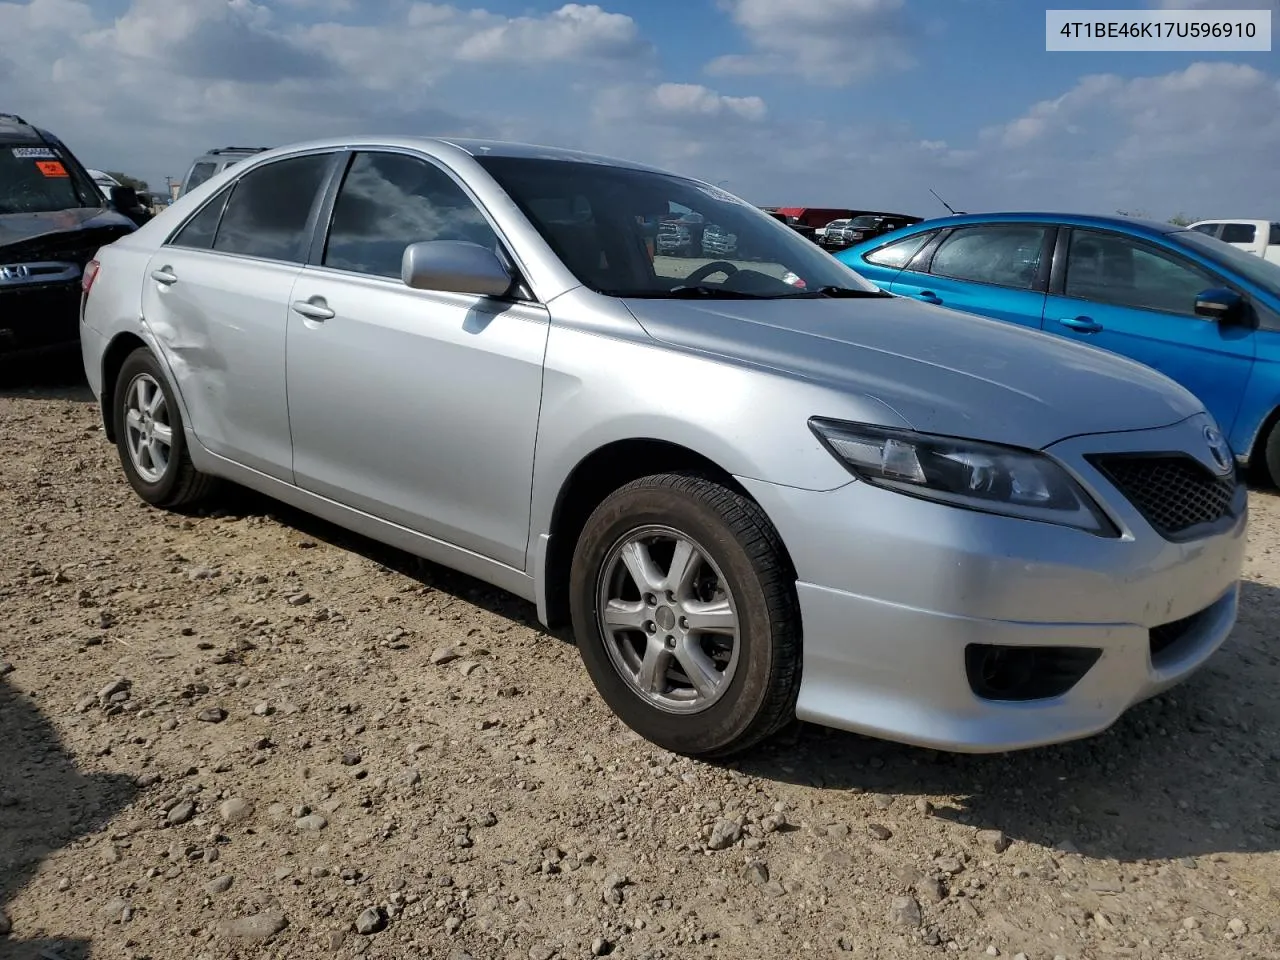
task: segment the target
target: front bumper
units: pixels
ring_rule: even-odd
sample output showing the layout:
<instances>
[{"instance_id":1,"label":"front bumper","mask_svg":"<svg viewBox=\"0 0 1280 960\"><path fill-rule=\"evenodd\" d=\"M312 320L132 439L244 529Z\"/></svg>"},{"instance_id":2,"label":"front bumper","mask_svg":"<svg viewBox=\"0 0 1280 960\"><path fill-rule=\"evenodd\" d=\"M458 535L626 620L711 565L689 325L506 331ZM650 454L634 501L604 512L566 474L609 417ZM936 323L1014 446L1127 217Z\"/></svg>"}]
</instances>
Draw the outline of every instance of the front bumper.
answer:
<instances>
[{"instance_id":1,"label":"front bumper","mask_svg":"<svg viewBox=\"0 0 1280 960\"><path fill-rule=\"evenodd\" d=\"M1079 438L1049 448L1103 504L1121 529L1121 537L1103 538L1078 530L947 507L856 482L823 493L741 480L778 527L797 570L803 625L803 672L796 712L800 719L882 738L956 752L1000 752L1086 737L1110 727L1127 708L1182 681L1202 665L1224 641L1234 626L1246 539L1247 508L1212 536L1177 544L1163 538L1083 459L1084 453L1187 449L1203 427L1194 419L1164 430ZM1022 700L978 695L965 659L970 645L1093 649L1099 657L1061 693Z\"/></svg>"},{"instance_id":2,"label":"front bumper","mask_svg":"<svg viewBox=\"0 0 1280 960\"><path fill-rule=\"evenodd\" d=\"M71 282L22 286L0 289L0 357L23 355L76 344L79 334L80 283L78 279Z\"/></svg>"}]
</instances>

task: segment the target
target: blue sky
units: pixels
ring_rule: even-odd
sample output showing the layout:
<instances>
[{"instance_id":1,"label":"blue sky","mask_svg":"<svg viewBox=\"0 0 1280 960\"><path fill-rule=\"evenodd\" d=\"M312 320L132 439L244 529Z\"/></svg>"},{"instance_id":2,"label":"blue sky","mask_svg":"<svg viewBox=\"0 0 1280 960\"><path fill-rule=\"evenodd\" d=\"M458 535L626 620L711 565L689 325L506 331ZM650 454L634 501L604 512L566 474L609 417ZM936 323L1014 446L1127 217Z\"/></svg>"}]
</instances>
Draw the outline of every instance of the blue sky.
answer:
<instances>
[{"instance_id":1,"label":"blue sky","mask_svg":"<svg viewBox=\"0 0 1280 960\"><path fill-rule=\"evenodd\" d=\"M471 134L556 143L631 157L717 182L757 203L877 207L929 215L941 212L928 187L964 209L1138 210L1155 216L1280 216L1280 81L1276 54L1046 53L1044 5L1018 0L632 0L454 3L396 0L0 0L0 56L0 106L57 131L90 166L123 170L158 184L183 174L194 155L213 145L281 143L346 133ZM1158 16L1160 7L1278 7L1277 0L1128 0ZM1053 6L1105 9L1124 4L1077 1Z\"/></svg>"}]
</instances>

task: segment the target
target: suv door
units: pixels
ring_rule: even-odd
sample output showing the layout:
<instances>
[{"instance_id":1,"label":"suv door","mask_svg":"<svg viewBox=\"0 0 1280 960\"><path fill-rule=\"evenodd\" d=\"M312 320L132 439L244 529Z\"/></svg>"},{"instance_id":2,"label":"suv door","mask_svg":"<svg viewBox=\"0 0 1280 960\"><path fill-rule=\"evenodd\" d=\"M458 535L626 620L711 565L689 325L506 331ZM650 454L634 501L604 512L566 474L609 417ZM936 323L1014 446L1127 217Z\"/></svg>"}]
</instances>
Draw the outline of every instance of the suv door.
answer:
<instances>
[{"instance_id":1,"label":"suv door","mask_svg":"<svg viewBox=\"0 0 1280 960\"><path fill-rule=\"evenodd\" d=\"M1237 325L1222 326L1193 312L1196 296L1209 288L1232 286L1202 266L1141 239L1114 232L1079 229L1064 231L1058 258L1064 267L1054 274L1052 290L1045 307L1045 330L1130 357L1162 372L1193 392L1214 416L1224 434L1230 434L1253 363L1256 343L1252 329Z\"/></svg>"},{"instance_id":2,"label":"suv door","mask_svg":"<svg viewBox=\"0 0 1280 960\"><path fill-rule=\"evenodd\" d=\"M256 167L220 191L174 233L149 262L142 297L143 314L160 343L186 405L192 431L210 451L283 480L292 481L292 456L285 388L285 342L289 296L311 240L322 191L337 156L333 151L289 157Z\"/></svg>"},{"instance_id":3,"label":"suv door","mask_svg":"<svg viewBox=\"0 0 1280 960\"><path fill-rule=\"evenodd\" d=\"M1044 224L1003 222L956 227L943 237L931 254L927 249L895 277L889 291L996 319L1039 328L1041 324L1048 276L1049 254L1054 228Z\"/></svg>"},{"instance_id":4,"label":"suv door","mask_svg":"<svg viewBox=\"0 0 1280 960\"><path fill-rule=\"evenodd\" d=\"M438 239L472 241L506 254L491 224L467 192L445 169L417 156L385 151L354 152L335 201L325 245L296 279L288 325L287 383L297 485L365 512L523 570L528 534L533 461L549 318L545 308L533 302L408 288L400 279L403 250L411 243Z\"/></svg>"}]
</instances>

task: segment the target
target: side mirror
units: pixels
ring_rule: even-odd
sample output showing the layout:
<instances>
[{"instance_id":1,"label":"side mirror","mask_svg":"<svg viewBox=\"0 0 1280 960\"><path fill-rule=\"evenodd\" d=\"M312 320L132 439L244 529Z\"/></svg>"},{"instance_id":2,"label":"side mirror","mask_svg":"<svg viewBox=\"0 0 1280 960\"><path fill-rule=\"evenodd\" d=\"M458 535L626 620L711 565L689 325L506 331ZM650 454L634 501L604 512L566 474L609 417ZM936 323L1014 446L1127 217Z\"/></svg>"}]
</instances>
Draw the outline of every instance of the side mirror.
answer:
<instances>
[{"instance_id":1,"label":"side mirror","mask_svg":"<svg viewBox=\"0 0 1280 960\"><path fill-rule=\"evenodd\" d=\"M512 274L491 249L466 241L437 240L413 243L406 247L402 256L401 279L410 288L499 297L510 293L514 280Z\"/></svg>"},{"instance_id":2,"label":"side mirror","mask_svg":"<svg viewBox=\"0 0 1280 960\"><path fill-rule=\"evenodd\" d=\"M120 212L131 212L139 206L138 194L134 188L120 185L110 187L110 200L113 207Z\"/></svg>"},{"instance_id":3,"label":"side mirror","mask_svg":"<svg viewBox=\"0 0 1280 960\"><path fill-rule=\"evenodd\" d=\"M1195 301L1195 314L1222 324L1238 322L1244 313L1244 300L1240 295L1226 288L1211 288L1198 294Z\"/></svg>"}]
</instances>

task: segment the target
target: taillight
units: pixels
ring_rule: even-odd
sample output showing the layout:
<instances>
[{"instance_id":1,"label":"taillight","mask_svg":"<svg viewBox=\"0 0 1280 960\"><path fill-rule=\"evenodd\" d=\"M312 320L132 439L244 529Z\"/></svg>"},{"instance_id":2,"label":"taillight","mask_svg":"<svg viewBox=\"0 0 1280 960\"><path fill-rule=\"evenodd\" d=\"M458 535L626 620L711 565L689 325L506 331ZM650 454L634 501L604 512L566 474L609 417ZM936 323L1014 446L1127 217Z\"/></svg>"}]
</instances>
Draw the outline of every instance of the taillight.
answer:
<instances>
[{"instance_id":1,"label":"taillight","mask_svg":"<svg viewBox=\"0 0 1280 960\"><path fill-rule=\"evenodd\" d=\"M100 263L95 259L91 259L86 265L82 274L81 286L84 295L88 294L98 274L100 267Z\"/></svg>"}]
</instances>

